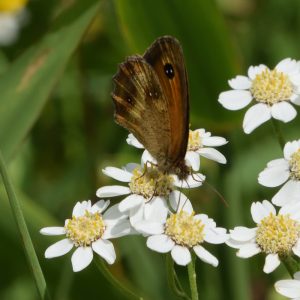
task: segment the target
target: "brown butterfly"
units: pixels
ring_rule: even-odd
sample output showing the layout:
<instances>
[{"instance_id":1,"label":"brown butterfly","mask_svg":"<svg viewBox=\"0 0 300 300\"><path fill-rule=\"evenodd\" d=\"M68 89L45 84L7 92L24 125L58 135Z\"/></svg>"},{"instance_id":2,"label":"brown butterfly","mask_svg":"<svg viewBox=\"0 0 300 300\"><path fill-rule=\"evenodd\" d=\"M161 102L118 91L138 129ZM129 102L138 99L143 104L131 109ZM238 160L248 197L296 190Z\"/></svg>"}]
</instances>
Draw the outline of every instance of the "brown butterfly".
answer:
<instances>
[{"instance_id":1,"label":"brown butterfly","mask_svg":"<svg viewBox=\"0 0 300 300\"><path fill-rule=\"evenodd\" d=\"M112 96L115 106L115 121L120 125L129 130L157 161L158 169L164 173L178 175L179 179L184 179L190 174L190 168L186 165L184 160L187 148L189 131L189 100L187 74L185 66L182 48L179 42L174 38L170 36L164 36L155 40L152 45L148 48L143 56L135 55L128 57L125 62L119 65L119 69L117 73L113 78L115 86Z\"/></svg>"}]
</instances>

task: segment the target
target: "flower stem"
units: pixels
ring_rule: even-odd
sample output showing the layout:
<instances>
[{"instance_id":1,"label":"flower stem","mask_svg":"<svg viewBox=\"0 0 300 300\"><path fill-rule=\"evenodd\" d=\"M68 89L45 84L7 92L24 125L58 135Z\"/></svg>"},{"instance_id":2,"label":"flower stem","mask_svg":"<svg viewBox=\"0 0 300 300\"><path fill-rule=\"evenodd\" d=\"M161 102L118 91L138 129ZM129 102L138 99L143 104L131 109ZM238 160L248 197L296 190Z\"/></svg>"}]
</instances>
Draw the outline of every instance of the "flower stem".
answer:
<instances>
[{"instance_id":1,"label":"flower stem","mask_svg":"<svg viewBox=\"0 0 300 300\"><path fill-rule=\"evenodd\" d=\"M285 140L282 133L280 126L278 121L273 118L272 117L272 121L274 132L276 136L282 150L283 150L285 144Z\"/></svg>"},{"instance_id":2,"label":"flower stem","mask_svg":"<svg viewBox=\"0 0 300 300\"><path fill-rule=\"evenodd\" d=\"M179 280L177 277L176 272L174 268L174 262L170 254L167 254L166 258L167 276L168 282L171 289L174 293L177 296L181 298L189 300L190 299L186 293L184 292L182 288Z\"/></svg>"},{"instance_id":3,"label":"flower stem","mask_svg":"<svg viewBox=\"0 0 300 300\"><path fill-rule=\"evenodd\" d=\"M0 152L0 171L3 181L4 186L9 200L13 215L15 219L21 239L23 243L24 251L26 255L29 264L38 290L39 295L41 299L50 299L45 279L37 257L30 235L26 224L20 204L16 196L11 182L8 175L7 170L1 151Z\"/></svg>"},{"instance_id":4,"label":"flower stem","mask_svg":"<svg viewBox=\"0 0 300 300\"><path fill-rule=\"evenodd\" d=\"M191 299L194 300L198 300L198 296L197 283L196 279L195 264L195 257L192 253L192 259L190 263L188 265L188 273L190 286L191 294Z\"/></svg>"},{"instance_id":5,"label":"flower stem","mask_svg":"<svg viewBox=\"0 0 300 300\"><path fill-rule=\"evenodd\" d=\"M291 256L287 256L289 257L281 258L281 260L285 266L291 277L293 278L295 273L300 269L298 264L296 260Z\"/></svg>"},{"instance_id":6,"label":"flower stem","mask_svg":"<svg viewBox=\"0 0 300 300\"><path fill-rule=\"evenodd\" d=\"M123 284L114 276L112 274L107 267L106 263L99 257L95 258L97 259L94 259L96 265L99 270L102 274L115 288L119 290L126 299L133 300L143 300L143 297L137 295L133 292L130 290Z\"/></svg>"}]
</instances>

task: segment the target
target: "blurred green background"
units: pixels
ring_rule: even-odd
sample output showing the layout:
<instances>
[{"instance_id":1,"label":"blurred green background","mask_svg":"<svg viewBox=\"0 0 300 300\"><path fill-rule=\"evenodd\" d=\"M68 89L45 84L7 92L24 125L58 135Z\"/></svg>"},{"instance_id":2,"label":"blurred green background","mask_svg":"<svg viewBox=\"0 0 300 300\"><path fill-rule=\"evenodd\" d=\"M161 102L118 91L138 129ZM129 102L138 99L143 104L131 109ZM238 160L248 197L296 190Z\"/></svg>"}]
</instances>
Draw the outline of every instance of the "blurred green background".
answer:
<instances>
[{"instance_id":1,"label":"blurred green background","mask_svg":"<svg viewBox=\"0 0 300 300\"><path fill-rule=\"evenodd\" d=\"M71 273L70 254L47 262L43 256L46 248L58 238L40 236L39 229L46 226L61 225L70 216L74 203L86 199L96 200L95 191L99 186L116 183L100 173L105 166L121 166L129 162L138 162L141 152L127 145L125 139L128 133L113 122L113 106L110 96L113 75L126 56L137 53L142 54L155 38L165 34L173 35L179 39L184 50L189 78L192 128L205 128L215 135L225 136L231 142L221 149L229 161L225 167L203 159L202 165L208 181L222 193L229 204L227 209L210 189L203 187L188 193L196 209L215 218L220 226L231 228L237 225L253 226L250 216L250 202L271 198L277 189L262 188L257 182L257 176L269 160L280 157L281 152L269 123L262 126L248 137L242 131L242 120L245 110L238 112L225 111L217 101L220 91L229 89L226 81L237 74L245 74L249 65L263 63L272 67L284 57L300 58L300 2L296 0L188 0L80 0L31 0L27 6L28 19L15 44L0 49L0 144L19 198L52 296L55 300L78 299L123 299L93 264L78 274ZM289 277L283 266L270 275L263 274L263 256L258 256L245 261L236 257L234 250L222 245L209 248L221 261L218 269L197 261L197 270L200 299L213 300L221 299L244 300L283 299L274 292L273 284L276 280ZM112 273L148 300L177 299L168 288L165 266L165 256L146 249L145 238L132 236L113 241L117 252L118 260L111 268ZM0 279L0 300L29 300L38 298L6 196L1 186L0 203ZM299 139L299 118L282 128L287 139ZM176 267L177 271L186 289L186 268Z\"/></svg>"}]
</instances>

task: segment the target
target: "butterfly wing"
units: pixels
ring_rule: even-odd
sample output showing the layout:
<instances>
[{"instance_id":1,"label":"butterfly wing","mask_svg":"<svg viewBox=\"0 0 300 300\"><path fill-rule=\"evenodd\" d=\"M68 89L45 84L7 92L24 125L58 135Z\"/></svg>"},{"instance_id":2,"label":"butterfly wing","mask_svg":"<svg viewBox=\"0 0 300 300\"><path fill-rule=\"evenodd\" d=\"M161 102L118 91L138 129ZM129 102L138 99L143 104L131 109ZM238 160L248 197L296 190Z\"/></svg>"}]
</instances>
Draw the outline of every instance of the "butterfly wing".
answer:
<instances>
[{"instance_id":1,"label":"butterfly wing","mask_svg":"<svg viewBox=\"0 0 300 300\"><path fill-rule=\"evenodd\" d=\"M175 167L183 164L188 142L189 126L189 100L187 75L182 48L179 42L174 38L170 36L163 36L155 41L144 54L144 58L153 68L158 77L161 87L164 92L167 103L167 111L171 136L171 142L168 146L166 160L165 164L169 166Z\"/></svg>"},{"instance_id":2,"label":"butterfly wing","mask_svg":"<svg viewBox=\"0 0 300 300\"><path fill-rule=\"evenodd\" d=\"M170 124L167 101L165 95L158 78L152 67L147 63L143 57L139 56L130 56L124 63L120 64L118 72L113 78L115 86L112 96L115 106L115 122L129 130L138 139L157 161L159 166L168 154L168 146L171 142L170 128Z\"/></svg>"}]
</instances>

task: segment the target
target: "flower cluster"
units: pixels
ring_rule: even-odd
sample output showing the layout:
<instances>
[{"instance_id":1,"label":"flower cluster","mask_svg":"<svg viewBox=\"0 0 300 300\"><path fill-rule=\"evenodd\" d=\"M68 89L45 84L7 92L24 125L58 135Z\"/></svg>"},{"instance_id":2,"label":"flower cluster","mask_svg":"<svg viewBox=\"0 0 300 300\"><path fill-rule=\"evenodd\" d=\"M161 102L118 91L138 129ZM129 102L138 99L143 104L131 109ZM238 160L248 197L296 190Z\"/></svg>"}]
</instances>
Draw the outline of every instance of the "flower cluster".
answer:
<instances>
[{"instance_id":1,"label":"flower cluster","mask_svg":"<svg viewBox=\"0 0 300 300\"><path fill-rule=\"evenodd\" d=\"M157 166L155 160L148 151L144 150L139 164L129 163L122 168L112 167L107 167L102 170L104 174L121 183L116 185L102 186L96 192L96 196L101 199L93 205L90 200L77 203L73 210L72 218L65 221L64 227L47 227L40 230L43 235L61 235L65 238L50 246L45 253L45 258L52 258L64 255L75 248L71 260L74 272L80 271L89 265L92 261L94 252L104 259L109 264L115 263L116 255L111 239L131 234L140 234L147 237L147 247L161 253L171 252L171 256L178 265L188 265L191 261L191 250L202 260L214 266L218 266L218 260L209 251L204 248L205 243L218 244L226 242L228 238L226 229L216 226L215 222L205 214L196 214L189 199L183 194L182 189L199 188L205 180L205 176L199 172L200 168L200 157L204 157L220 163L226 164L226 157L213 147L223 146L228 142L223 137L213 136L202 128L194 131L190 129L188 147L185 159L187 165L191 167L191 173L184 180L180 180L176 175L162 173ZM127 143L138 148L144 148L133 135L129 134ZM110 201L102 199L121 197L119 202L109 208Z\"/></svg>"},{"instance_id":2,"label":"flower cluster","mask_svg":"<svg viewBox=\"0 0 300 300\"><path fill-rule=\"evenodd\" d=\"M283 185L273 197L270 202L266 200L252 203L251 208L251 214L256 226L251 228L239 226L230 231L230 237L225 244L237 249L237 257L248 258L263 252L266 256L263 271L269 273L275 270L279 265L281 261L285 263L289 260L297 261L300 256L300 140L285 143L283 150L283 158L274 159L268 163L266 167L258 176L258 182L262 185L268 187L277 187ZM219 97L219 102L226 108L230 110L238 110L247 106L252 100L256 103L249 108L244 117L243 126L244 132L248 134L265 122L272 118L286 123L296 118L297 112L293 105L300 105L300 62L289 58L282 60L272 71L266 65L252 66L248 69L248 76L238 76L228 82L233 90L222 92ZM300 299L300 278L299 273L294 273L294 279L277 281L274 288L283 295L295 299ZM279 207L278 213L274 205Z\"/></svg>"}]
</instances>

